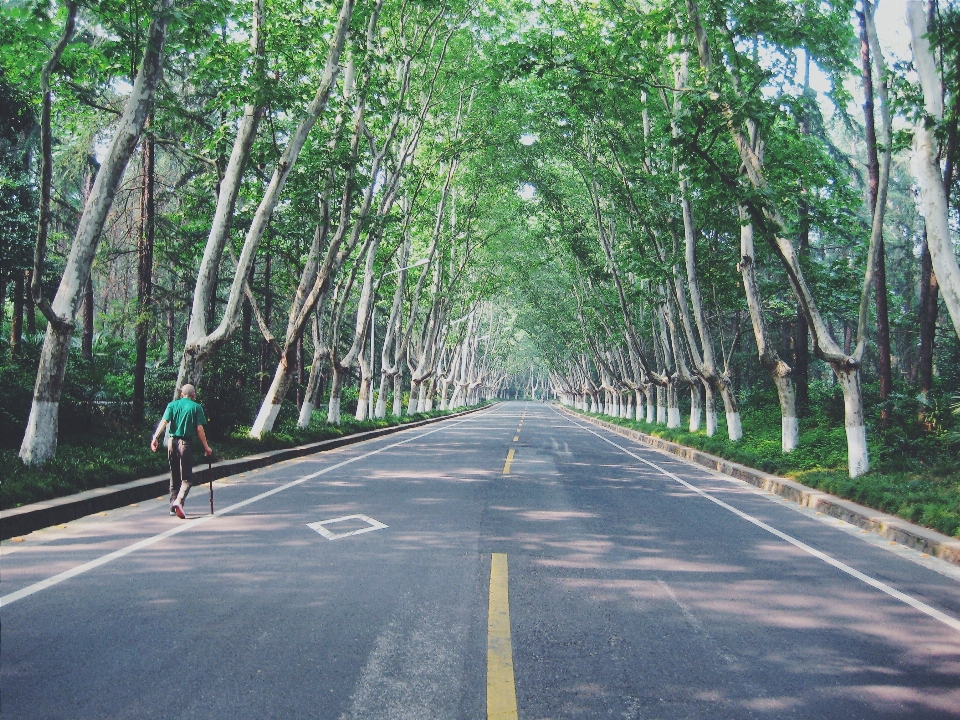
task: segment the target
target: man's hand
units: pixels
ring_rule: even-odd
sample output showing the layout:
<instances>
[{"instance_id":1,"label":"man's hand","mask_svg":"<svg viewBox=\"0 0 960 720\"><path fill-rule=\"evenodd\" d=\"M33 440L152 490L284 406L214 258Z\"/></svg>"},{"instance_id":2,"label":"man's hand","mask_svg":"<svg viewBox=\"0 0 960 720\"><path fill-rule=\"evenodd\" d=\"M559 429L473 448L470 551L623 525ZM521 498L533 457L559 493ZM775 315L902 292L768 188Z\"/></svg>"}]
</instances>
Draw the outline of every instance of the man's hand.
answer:
<instances>
[{"instance_id":1,"label":"man's hand","mask_svg":"<svg viewBox=\"0 0 960 720\"><path fill-rule=\"evenodd\" d=\"M207 442L206 435L203 425L197 425L196 428L197 434L200 440L204 447L206 456L210 456L214 453Z\"/></svg>"},{"instance_id":2,"label":"man's hand","mask_svg":"<svg viewBox=\"0 0 960 720\"><path fill-rule=\"evenodd\" d=\"M159 438L163 433L167 425L167 420L162 419L158 425L153 437L152 438L150 444L150 449L154 452L158 451L159 443Z\"/></svg>"}]
</instances>

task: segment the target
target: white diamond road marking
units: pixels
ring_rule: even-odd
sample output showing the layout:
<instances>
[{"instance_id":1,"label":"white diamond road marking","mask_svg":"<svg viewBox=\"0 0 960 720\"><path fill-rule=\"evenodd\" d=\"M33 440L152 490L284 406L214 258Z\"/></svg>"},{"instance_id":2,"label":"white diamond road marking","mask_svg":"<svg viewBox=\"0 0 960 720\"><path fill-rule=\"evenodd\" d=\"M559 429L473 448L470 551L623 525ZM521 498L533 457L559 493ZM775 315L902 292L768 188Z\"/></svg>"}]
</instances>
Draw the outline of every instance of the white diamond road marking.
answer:
<instances>
[{"instance_id":1,"label":"white diamond road marking","mask_svg":"<svg viewBox=\"0 0 960 720\"><path fill-rule=\"evenodd\" d=\"M357 514L307 524L307 526L329 540L336 540L381 529L387 528L388 526L365 515ZM360 520L369 524L371 526L344 533L336 534L327 529L324 526L348 520Z\"/></svg>"}]
</instances>

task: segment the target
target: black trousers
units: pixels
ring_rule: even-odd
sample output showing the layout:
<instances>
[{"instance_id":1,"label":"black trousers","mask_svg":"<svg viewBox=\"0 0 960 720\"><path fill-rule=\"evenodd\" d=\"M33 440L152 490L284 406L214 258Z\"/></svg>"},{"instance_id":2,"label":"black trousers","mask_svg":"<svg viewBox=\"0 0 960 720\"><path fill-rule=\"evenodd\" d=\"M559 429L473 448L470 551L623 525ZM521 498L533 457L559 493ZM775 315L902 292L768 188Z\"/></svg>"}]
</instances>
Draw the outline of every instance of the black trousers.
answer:
<instances>
[{"instance_id":1,"label":"black trousers","mask_svg":"<svg viewBox=\"0 0 960 720\"><path fill-rule=\"evenodd\" d=\"M183 438L173 437L168 453L170 472L170 502L173 503L178 497L181 487L183 488L183 500L185 500L192 484L193 450L191 440Z\"/></svg>"}]
</instances>

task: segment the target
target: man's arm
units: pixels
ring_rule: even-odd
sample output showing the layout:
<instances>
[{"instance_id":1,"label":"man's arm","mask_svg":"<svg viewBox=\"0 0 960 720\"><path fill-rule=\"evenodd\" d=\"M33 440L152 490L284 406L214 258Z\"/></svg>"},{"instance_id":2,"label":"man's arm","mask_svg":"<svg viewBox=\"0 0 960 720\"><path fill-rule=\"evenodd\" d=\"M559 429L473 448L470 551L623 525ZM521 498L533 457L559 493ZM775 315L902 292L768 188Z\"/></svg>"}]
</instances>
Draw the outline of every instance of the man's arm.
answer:
<instances>
[{"instance_id":1,"label":"man's arm","mask_svg":"<svg viewBox=\"0 0 960 720\"><path fill-rule=\"evenodd\" d=\"M152 451L156 452L159 446L159 439L168 423L167 419L162 419L159 424L150 443L150 447Z\"/></svg>"},{"instance_id":2,"label":"man's arm","mask_svg":"<svg viewBox=\"0 0 960 720\"><path fill-rule=\"evenodd\" d=\"M213 452L206 440L204 426L199 424L195 427L199 438L205 449L205 455L209 456L213 454Z\"/></svg>"}]
</instances>

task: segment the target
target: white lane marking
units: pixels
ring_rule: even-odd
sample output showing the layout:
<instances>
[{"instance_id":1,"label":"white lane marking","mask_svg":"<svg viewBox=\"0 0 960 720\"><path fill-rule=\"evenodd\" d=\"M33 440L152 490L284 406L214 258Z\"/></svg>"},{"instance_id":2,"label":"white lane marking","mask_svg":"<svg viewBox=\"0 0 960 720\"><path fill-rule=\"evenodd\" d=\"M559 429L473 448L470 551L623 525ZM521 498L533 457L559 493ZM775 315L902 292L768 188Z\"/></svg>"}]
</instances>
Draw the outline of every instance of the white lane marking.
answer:
<instances>
[{"instance_id":1,"label":"white lane marking","mask_svg":"<svg viewBox=\"0 0 960 720\"><path fill-rule=\"evenodd\" d=\"M713 496L654 463L645 459L589 428L580 424L569 418L565 418L570 423L592 434L637 460L655 469L703 497L830 565L939 621L960 633L960 621L930 606L923 602L863 573L742 511Z\"/></svg>"},{"instance_id":2,"label":"white lane marking","mask_svg":"<svg viewBox=\"0 0 960 720\"><path fill-rule=\"evenodd\" d=\"M342 467L388 450L474 419L490 414L491 410L464 419L406 439L338 463L217 511L214 515L206 515L105 555L4 596L0 597L0 607L5 607L17 601L144 548L189 529L194 529L216 517L227 514ZM364 442L372 442L380 438L375 438Z\"/></svg>"},{"instance_id":3,"label":"white lane marking","mask_svg":"<svg viewBox=\"0 0 960 720\"><path fill-rule=\"evenodd\" d=\"M329 540L336 540L381 529L389 528L388 526L365 515L360 514L356 514L307 524L307 526ZM368 527L363 528L356 530L337 534L330 531L325 526L348 520L359 520L368 524Z\"/></svg>"}]
</instances>

